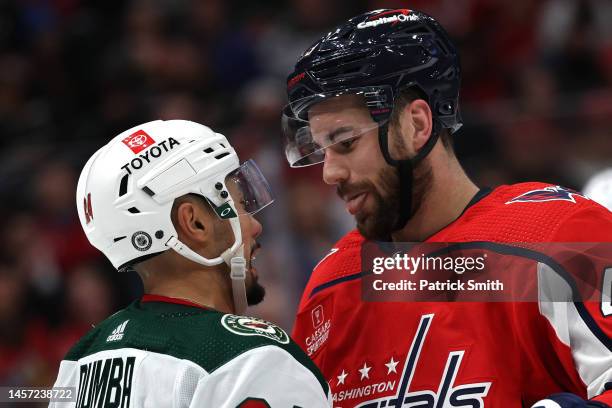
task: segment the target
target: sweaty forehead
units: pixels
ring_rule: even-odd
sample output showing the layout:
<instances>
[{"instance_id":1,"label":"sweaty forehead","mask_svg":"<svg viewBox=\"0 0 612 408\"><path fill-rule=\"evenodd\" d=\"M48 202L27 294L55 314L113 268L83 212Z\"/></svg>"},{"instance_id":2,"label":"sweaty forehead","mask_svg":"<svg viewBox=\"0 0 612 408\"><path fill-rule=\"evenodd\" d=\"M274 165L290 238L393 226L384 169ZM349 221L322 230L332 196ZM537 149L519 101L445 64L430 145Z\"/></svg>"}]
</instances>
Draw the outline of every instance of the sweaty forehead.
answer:
<instances>
[{"instance_id":1,"label":"sweaty forehead","mask_svg":"<svg viewBox=\"0 0 612 408\"><path fill-rule=\"evenodd\" d=\"M316 104L310 108L308 113L310 126L314 129L334 127L347 125L356 126L363 124L369 124L373 122L362 95L343 95L324 100Z\"/></svg>"}]
</instances>

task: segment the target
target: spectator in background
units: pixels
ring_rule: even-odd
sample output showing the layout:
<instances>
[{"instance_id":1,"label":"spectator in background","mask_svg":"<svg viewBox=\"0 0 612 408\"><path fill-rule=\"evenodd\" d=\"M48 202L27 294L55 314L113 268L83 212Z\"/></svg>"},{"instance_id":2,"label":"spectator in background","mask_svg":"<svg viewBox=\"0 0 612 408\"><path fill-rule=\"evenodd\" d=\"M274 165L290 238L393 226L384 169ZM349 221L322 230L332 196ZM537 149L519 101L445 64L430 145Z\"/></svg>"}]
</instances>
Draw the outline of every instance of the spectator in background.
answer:
<instances>
[{"instance_id":1,"label":"spectator in background","mask_svg":"<svg viewBox=\"0 0 612 408\"><path fill-rule=\"evenodd\" d=\"M35 310L30 310L28 302L28 282L27 277L14 260L4 257L0 262L0 384L4 385L27 386L42 386L47 385L49 376L53 375L54 367L49 348L50 333L44 319L37 315Z\"/></svg>"},{"instance_id":2,"label":"spectator in background","mask_svg":"<svg viewBox=\"0 0 612 408\"><path fill-rule=\"evenodd\" d=\"M338 20L341 3L336 1L332 2L323 0L292 0L288 8L283 9L261 32L256 47L262 71L267 75L283 81L294 60L298 57L299 50L305 49L315 41L329 26L330 22ZM356 7L352 1L342 6L342 14L349 12Z\"/></svg>"},{"instance_id":3,"label":"spectator in background","mask_svg":"<svg viewBox=\"0 0 612 408\"><path fill-rule=\"evenodd\" d=\"M76 265L86 261L98 259L99 255L89 244L79 225L78 218L74 210L76 183L76 176L74 171L68 163L60 161L48 161L41 167L34 182L34 199L36 203L36 223L37 233L43 241L43 245L48 248L54 258L52 262L46 260L47 264L54 263L59 270L68 271Z\"/></svg>"},{"instance_id":4,"label":"spectator in background","mask_svg":"<svg viewBox=\"0 0 612 408\"><path fill-rule=\"evenodd\" d=\"M65 300L63 305L62 312L65 317L60 327L55 330L55 345L53 352L54 367L57 367L72 345L94 326L101 322L116 309L115 291L111 288L110 275L115 272L102 269L95 263L83 263L74 267L70 272L66 282Z\"/></svg>"},{"instance_id":5,"label":"spectator in background","mask_svg":"<svg viewBox=\"0 0 612 408\"><path fill-rule=\"evenodd\" d=\"M318 186L306 178L294 180L288 191L288 204L291 235L292 240L291 245L296 269L299 274L296 278L298 279L299 287L304 287L312 270L321 258L321 254L326 253L335 242L332 238L341 234L338 223L333 210L338 207L329 203L329 199L333 197L333 189L322 186ZM313 200L313 197L319 197L324 199Z\"/></svg>"}]
</instances>

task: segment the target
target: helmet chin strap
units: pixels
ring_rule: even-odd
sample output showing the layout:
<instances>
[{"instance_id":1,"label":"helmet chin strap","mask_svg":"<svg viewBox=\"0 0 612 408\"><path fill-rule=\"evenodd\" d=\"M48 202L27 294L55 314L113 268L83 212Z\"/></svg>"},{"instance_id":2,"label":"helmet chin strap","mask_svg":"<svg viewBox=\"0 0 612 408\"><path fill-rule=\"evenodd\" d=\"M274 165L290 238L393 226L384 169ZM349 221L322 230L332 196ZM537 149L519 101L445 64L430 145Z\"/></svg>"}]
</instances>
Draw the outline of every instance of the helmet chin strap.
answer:
<instances>
[{"instance_id":1,"label":"helmet chin strap","mask_svg":"<svg viewBox=\"0 0 612 408\"><path fill-rule=\"evenodd\" d=\"M248 305L247 301L245 280L246 278L246 261L244 257L244 247L242 240L239 217L239 216L229 219L235 239L233 245L227 249L218 257L210 259L200 255L179 240L174 236L169 239L166 245L182 256L192 261L205 266L214 266L226 263L230 268L230 276L232 284L232 289L234 308L235 314L243 314Z\"/></svg>"},{"instance_id":2,"label":"helmet chin strap","mask_svg":"<svg viewBox=\"0 0 612 408\"><path fill-rule=\"evenodd\" d=\"M399 190L400 194L399 211L399 215L393 228L393 232L403 229L412 216L412 210L413 202L412 198L413 190L413 175L414 169L432 150L439 137L439 126L435 121L431 134L428 140L413 158L409 159L396 160L392 158L389 151L388 130L388 123L381 124L378 131L380 149L386 162L397 169L399 180Z\"/></svg>"},{"instance_id":3,"label":"helmet chin strap","mask_svg":"<svg viewBox=\"0 0 612 408\"><path fill-rule=\"evenodd\" d=\"M232 284L233 301L234 303L235 314L243 314L248 306L245 281L246 277L246 261L244 257L231 257L230 275Z\"/></svg>"},{"instance_id":4,"label":"helmet chin strap","mask_svg":"<svg viewBox=\"0 0 612 408\"><path fill-rule=\"evenodd\" d=\"M233 246L222 253L221 256L230 267L230 275L232 286L234 309L236 314L243 314L248 305L246 293L246 286L245 282L246 276L246 260L244 256L244 246L242 241L239 216L229 220L235 237L235 243L240 243L234 251Z\"/></svg>"}]
</instances>

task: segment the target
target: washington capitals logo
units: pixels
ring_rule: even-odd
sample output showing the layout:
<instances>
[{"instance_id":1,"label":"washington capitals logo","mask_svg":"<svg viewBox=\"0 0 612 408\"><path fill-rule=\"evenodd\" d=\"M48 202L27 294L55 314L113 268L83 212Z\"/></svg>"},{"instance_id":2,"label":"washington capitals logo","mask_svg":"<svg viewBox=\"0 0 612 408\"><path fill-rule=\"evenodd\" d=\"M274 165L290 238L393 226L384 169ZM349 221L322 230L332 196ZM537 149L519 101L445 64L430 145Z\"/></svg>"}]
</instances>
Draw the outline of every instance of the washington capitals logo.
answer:
<instances>
[{"instance_id":1,"label":"washington capitals logo","mask_svg":"<svg viewBox=\"0 0 612 408\"><path fill-rule=\"evenodd\" d=\"M461 350L450 352L437 390L428 390L410 391L411 386L417 367L423 346L435 314L422 315L416 333L405 361L400 383L395 395L378 398L361 403L355 408L398 408L419 407L426 408L449 407L466 407L481 408L485 406L484 400L491 386L491 382L472 383L456 385L456 381L465 351Z\"/></svg>"},{"instance_id":2,"label":"washington capitals logo","mask_svg":"<svg viewBox=\"0 0 612 408\"><path fill-rule=\"evenodd\" d=\"M551 186L529 191L518 196L505 203L508 204L519 202L537 202L560 201L566 201L576 203L575 196L586 198L576 191L559 186Z\"/></svg>"}]
</instances>

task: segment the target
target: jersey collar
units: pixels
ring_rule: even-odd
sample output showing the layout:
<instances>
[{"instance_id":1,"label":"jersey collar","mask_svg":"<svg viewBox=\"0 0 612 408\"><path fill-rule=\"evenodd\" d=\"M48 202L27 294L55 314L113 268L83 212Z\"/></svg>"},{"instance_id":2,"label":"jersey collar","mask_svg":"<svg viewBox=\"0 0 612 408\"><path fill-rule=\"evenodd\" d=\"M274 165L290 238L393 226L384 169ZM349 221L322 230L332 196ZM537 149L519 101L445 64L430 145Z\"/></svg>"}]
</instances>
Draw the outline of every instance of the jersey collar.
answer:
<instances>
[{"instance_id":1,"label":"jersey collar","mask_svg":"<svg viewBox=\"0 0 612 408\"><path fill-rule=\"evenodd\" d=\"M466 206L458 218L459 218L471 207L477 203L490 194L493 190L492 188L488 187L483 187L478 191Z\"/></svg>"},{"instance_id":2,"label":"jersey collar","mask_svg":"<svg viewBox=\"0 0 612 408\"><path fill-rule=\"evenodd\" d=\"M141 299L141 302L156 302L169 303L195 307L206 310L212 310L209 308L204 306L188 300L184 299L169 297L161 295L148 294L144 294Z\"/></svg>"}]
</instances>

